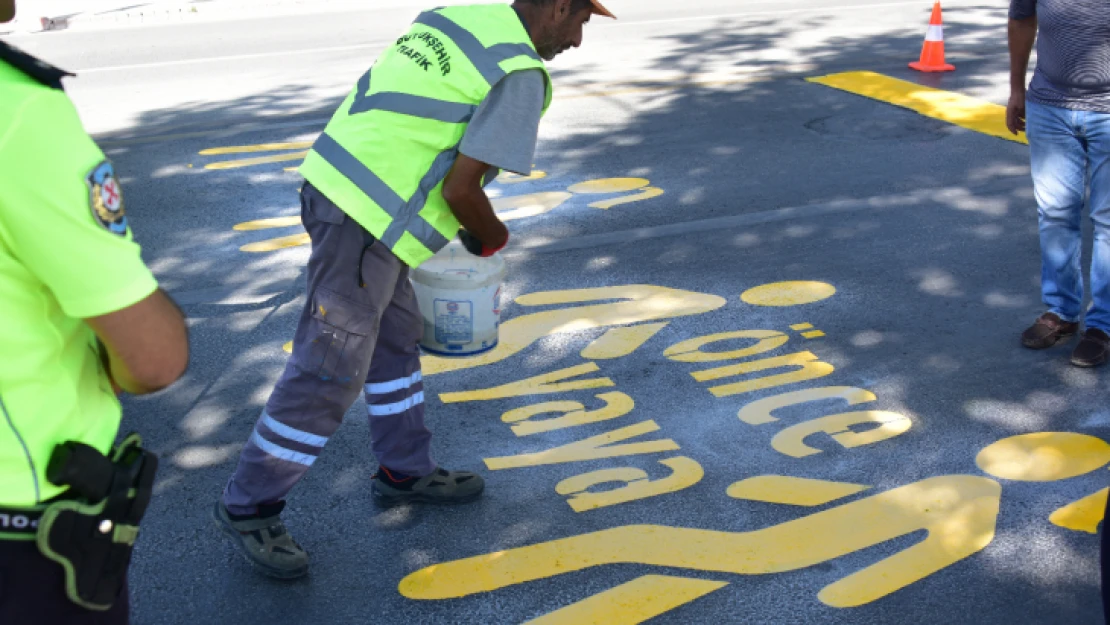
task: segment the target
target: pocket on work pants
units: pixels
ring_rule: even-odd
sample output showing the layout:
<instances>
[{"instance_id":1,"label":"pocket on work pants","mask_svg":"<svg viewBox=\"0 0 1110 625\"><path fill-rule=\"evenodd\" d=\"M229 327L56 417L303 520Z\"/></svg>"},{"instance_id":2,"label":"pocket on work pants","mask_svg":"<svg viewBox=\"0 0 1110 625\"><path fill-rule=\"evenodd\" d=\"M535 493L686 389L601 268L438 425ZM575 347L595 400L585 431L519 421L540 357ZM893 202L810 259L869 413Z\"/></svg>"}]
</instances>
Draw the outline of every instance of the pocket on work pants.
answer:
<instances>
[{"instance_id":1,"label":"pocket on work pants","mask_svg":"<svg viewBox=\"0 0 1110 625\"><path fill-rule=\"evenodd\" d=\"M293 358L298 368L326 382L332 382L345 386L360 386L365 379L378 333L380 314L371 308L360 305L324 287L317 287L312 295L311 309L305 317L303 338L294 345Z\"/></svg>"},{"instance_id":2,"label":"pocket on work pants","mask_svg":"<svg viewBox=\"0 0 1110 625\"><path fill-rule=\"evenodd\" d=\"M310 183L306 182L301 190L302 220L308 227L308 221L313 220L320 223L335 225L342 225L347 219L347 214Z\"/></svg>"}]
</instances>

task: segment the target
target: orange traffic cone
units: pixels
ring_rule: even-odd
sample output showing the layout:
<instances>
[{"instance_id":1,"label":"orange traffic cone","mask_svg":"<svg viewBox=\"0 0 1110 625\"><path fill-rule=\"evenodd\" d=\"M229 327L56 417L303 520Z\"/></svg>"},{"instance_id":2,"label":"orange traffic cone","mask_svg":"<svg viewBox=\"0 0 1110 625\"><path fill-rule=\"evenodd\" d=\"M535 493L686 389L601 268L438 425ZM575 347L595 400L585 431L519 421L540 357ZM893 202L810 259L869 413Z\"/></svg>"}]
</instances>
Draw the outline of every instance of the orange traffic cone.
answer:
<instances>
[{"instance_id":1,"label":"orange traffic cone","mask_svg":"<svg viewBox=\"0 0 1110 625\"><path fill-rule=\"evenodd\" d=\"M933 9L920 60L909 64L911 68L924 72L934 72L955 71L955 66L945 63L945 58L941 1L936 0Z\"/></svg>"}]
</instances>

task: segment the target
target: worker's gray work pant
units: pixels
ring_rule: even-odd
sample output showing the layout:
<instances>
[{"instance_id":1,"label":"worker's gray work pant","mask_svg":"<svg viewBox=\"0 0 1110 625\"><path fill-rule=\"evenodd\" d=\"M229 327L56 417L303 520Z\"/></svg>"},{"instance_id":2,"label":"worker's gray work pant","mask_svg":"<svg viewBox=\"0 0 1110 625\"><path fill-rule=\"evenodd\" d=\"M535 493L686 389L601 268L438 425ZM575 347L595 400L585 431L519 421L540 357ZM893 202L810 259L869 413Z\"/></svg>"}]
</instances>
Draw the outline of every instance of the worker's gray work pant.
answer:
<instances>
[{"instance_id":1,"label":"worker's gray work pant","mask_svg":"<svg viewBox=\"0 0 1110 625\"><path fill-rule=\"evenodd\" d=\"M362 389L367 401L373 452L381 466L405 474L423 477L437 468L430 454L430 431L424 426L424 399L418 344L424 325L409 278L409 268L382 244L371 239L363 228L307 182L301 192L303 223L313 242L307 275L307 300L296 331L292 355L253 431L224 494L224 502L233 514L253 514L257 505L282 501L319 455Z\"/></svg>"}]
</instances>

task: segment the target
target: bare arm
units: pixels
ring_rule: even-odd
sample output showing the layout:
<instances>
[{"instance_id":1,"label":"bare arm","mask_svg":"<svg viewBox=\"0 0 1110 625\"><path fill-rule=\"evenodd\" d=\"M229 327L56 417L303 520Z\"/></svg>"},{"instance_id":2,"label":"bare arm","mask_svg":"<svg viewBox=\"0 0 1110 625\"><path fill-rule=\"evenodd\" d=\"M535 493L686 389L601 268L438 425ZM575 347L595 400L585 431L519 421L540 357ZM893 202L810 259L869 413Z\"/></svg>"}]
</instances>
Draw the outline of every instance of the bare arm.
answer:
<instances>
[{"instance_id":1,"label":"bare arm","mask_svg":"<svg viewBox=\"0 0 1110 625\"><path fill-rule=\"evenodd\" d=\"M459 153L455 164L444 181L443 195L452 212L466 230L473 235L489 250L495 250L504 247L508 243L509 233L507 228L496 215L488 197L482 187L482 180L491 166Z\"/></svg>"},{"instance_id":2,"label":"bare arm","mask_svg":"<svg viewBox=\"0 0 1110 625\"><path fill-rule=\"evenodd\" d=\"M165 388L181 377L187 367L189 355L187 332L182 313L168 296L160 289L132 306L106 315L85 319L106 348L109 373L115 383L125 391L138 395L152 393Z\"/></svg>"},{"instance_id":3,"label":"bare arm","mask_svg":"<svg viewBox=\"0 0 1110 625\"><path fill-rule=\"evenodd\" d=\"M1008 26L1008 39L1011 69L1010 73L1011 93L1009 104L1007 108L1007 127L1014 134L1025 130L1025 113L1026 79L1029 61L1036 37L1038 26L1037 16L1020 20L1010 20Z\"/></svg>"}]
</instances>

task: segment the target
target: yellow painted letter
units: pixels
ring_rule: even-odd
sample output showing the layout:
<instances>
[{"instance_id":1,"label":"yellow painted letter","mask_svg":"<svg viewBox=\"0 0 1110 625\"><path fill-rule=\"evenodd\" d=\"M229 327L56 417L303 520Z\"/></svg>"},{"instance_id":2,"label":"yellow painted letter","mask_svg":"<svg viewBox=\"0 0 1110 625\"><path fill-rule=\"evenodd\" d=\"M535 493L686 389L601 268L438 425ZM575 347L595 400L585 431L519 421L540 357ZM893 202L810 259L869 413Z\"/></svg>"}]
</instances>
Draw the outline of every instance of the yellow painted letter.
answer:
<instances>
[{"instance_id":1,"label":"yellow painted letter","mask_svg":"<svg viewBox=\"0 0 1110 625\"><path fill-rule=\"evenodd\" d=\"M624 526L432 565L406 576L399 585L399 592L406 598L424 600L458 598L606 565L631 564L745 575L761 575L801 570L925 530L923 539L825 587L817 597L827 605L843 608L865 605L927 577L984 549L994 538L1001 491L999 483L986 477L967 475L945 475L924 480L768 528L746 532L731 532L653 525Z\"/></svg>"},{"instance_id":2,"label":"yellow painted letter","mask_svg":"<svg viewBox=\"0 0 1110 625\"><path fill-rule=\"evenodd\" d=\"M713 387L709 389L716 397L724 397L801 382L826 376L834 372L834 366L818 360L817 356L809 352L800 352L788 355L768 358L696 372L690 374L700 382L711 381L761 371L786 367L797 367L795 371L762 377L751 380Z\"/></svg>"},{"instance_id":3,"label":"yellow painted letter","mask_svg":"<svg viewBox=\"0 0 1110 625\"><path fill-rule=\"evenodd\" d=\"M679 362L711 362L729 360L737 360L771 351L783 345L788 342L789 336L780 332L768 330L746 330L744 331L730 332L692 339L675 345L667 349L664 354L667 358ZM725 352L705 352L700 349L708 344L733 339L758 339L754 345L737 350Z\"/></svg>"},{"instance_id":4,"label":"yellow painted letter","mask_svg":"<svg viewBox=\"0 0 1110 625\"><path fill-rule=\"evenodd\" d=\"M774 449L786 455L797 458L821 453L821 450L810 447L804 443L804 439L813 434L821 432L826 433L845 448L852 448L876 443L895 437L908 431L912 426L912 422L909 418L897 413L885 411L861 411L831 415L792 426L783 430L772 439L771 444ZM850 426L859 424L874 424L878 426L862 432L851 431Z\"/></svg>"},{"instance_id":5,"label":"yellow painted letter","mask_svg":"<svg viewBox=\"0 0 1110 625\"><path fill-rule=\"evenodd\" d=\"M626 325L703 314L723 307L728 301L719 296L648 285L632 285L611 287L533 293L518 297L515 303L525 306L546 306L595 302L605 303L543 311L510 319L500 327L500 342L496 348L485 354L471 358L456 359L426 356L422 358L423 372L428 375L488 365L502 361L518 353L547 335L576 332L597 328Z\"/></svg>"},{"instance_id":6,"label":"yellow painted letter","mask_svg":"<svg viewBox=\"0 0 1110 625\"><path fill-rule=\"evenodd\" d=\"M659 426L653 421L647 421L541 452L505 457L489 458L484 460L489 470L496 470L593 460L613 457L673 451L679 449L677 443L669 439L648 441L616 445L611 444L660 430Z\"/></svg>"},{"instance_id":7,"label":"yellow painted letter","mask_svg":"<svg viewBox=\"0 0 1110 625\"><path fill-rule=\"evenodd\" d=\"M605 406L597 410L587 411L582 403L573 401L563 401L543 403L509 411L502 416L502 420L507 423L517 423L511 428L517 436L525 436L538 433L542 433L579 425L598 422L620 417L632 411L634 407L634 400L625 393L614 392L598 395L597 398L605 402ZM550 412L565 412L564 416L533 421L532 417Z\"/></svg>"},{"instance_id":8,"label":"yellow painted letter","mask_svg":"<svg viewBox=\"0 0 1110 625\"><path fill-rule=\"evenodd\" d=\"M853 387L833 386L789 392L754 401L746 405L739 411L738 416L741 421L753 425L759 425L778 421L772 414L775 410L808 402L837 398L846 400L850 406L874 401L878 398L870 391Z\"/></svg>"},{"instance_id":9,"label":"yellow painted letter","mask_svg":"<svg viewBox=\"0 0 1110 625\"><path fill-rule=\"evenodd\" d=\"M609 378L593 378L571 381L566 381L571 378L599 371L599 367L593 361L576 366L487 389L440 394L440 399L445 403L454 403L474 401L483 401L530 395L548 394L568 391L608 387L612 387L616 384Z\"/></svg>"},{"instance_id":10,"label":"yellow painted letter","mask_svg":"<svg viewBox=\"0 0 1110 625\"><path fill-rule=\"evenodd\" d=\"M659 462L672 469L672 475L656 480L650 480L647 472L634 468L605 469L588 473L563 480L555 488L560 495L573 495L567 502L577 513L683 490L699 482L705 474L701 465L689 457L674 457ZM587 488L609 482L625 482L626 486L601 492L588 492Z\"/></svg>"}]
</instances>

